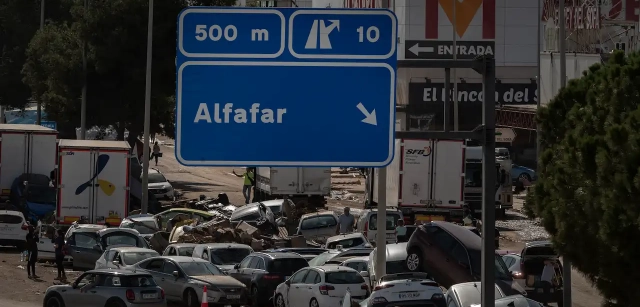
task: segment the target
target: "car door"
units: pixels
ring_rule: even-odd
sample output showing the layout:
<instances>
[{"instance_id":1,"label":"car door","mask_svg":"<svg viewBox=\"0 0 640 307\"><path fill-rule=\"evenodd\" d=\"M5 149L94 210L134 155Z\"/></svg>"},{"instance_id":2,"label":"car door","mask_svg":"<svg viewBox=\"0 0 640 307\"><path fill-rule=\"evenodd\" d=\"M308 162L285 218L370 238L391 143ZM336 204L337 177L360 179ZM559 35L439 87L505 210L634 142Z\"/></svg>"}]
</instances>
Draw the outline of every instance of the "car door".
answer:
<instances>
[{"instance_id":1,"label":"car door","mask_svg":"<svg viewBox=\"0 0 640 307\"><path fill-rule=\"evenodd\" d=\"M160 277L160 280L163 284L162 288L165 290L166 295L175 299L180 299L182 295L182 287L184 283L184 278L178 266L170 260L164 259L163 269L161 273L159 273ZM177 279L173 274L174 270L179 273L179 277Z\"/></svg>"},{"instance_id":2,"label":"car door","mask_svg":"<svg viewBox=\"0 0 640 307\"><path fill-rule=\"evenodd\" d=\"M254 256L247 256L240 263L238 268L235 268L229 271L229 275L233 277L237 280L244 283L246 282L242 281L246 279L243 275L244 270L247 269L254 258Z\"/></svg>"},{"instance_id":3,"label":"car door","mask_svg":"<svg viewBox=\"0 0 640 307\"><path fill-rule=\"evenodd\" d=\"M164 274L163 276L164 259L153 259L141 265L148 273L152 275L157 284L162 288L165 289L166 285L164 279L163 281Z\"/></svg>"},{"instance_id":4,"label":"car door","mask_svg":"<svg viewBox=\"0 0 640 307\"><path fill-rule=\"evenodd\" d=\"M305 286L304 281L309 270L310 269L302 269L295 274L290 278L291 282L290 282L285 300L287 301L287 306L292 307L307 306L307 303L301 304L303 302L300 296L301 291L301 287Z\"/></svg>"},{"instance_id":5,"label":"car door","mask_svg":"<svg viewBox=\"0 0 640 307\"><path fill-rule=\"evenodd\" d=\"M449 270L449 277L451 278L453 283L460 283L473 280L473 276L471 272L471 265L467 250L459 241L455 240L450 251L446 259L448 264Z\"/></svg>"},{"instance_id":6,"label":"car door","mask_svg":"<svg viewBox=\"0 0 640 307\"><path fill-rule=\"evenodd\" d=\"M97 252L94 248L98 243L96 234L92 232L75 232L72 236L70 247L72 251L73 262L73 266L77 268L84 269L91 269L95 268L96 257L92 256Z\"/></svg>"},{"instance_id":7,"label":"car door","mask_svg":"<svg viewBox=\"0 0 640 307\"><path fill-rule=\"evenodd\" d=\"M305 278L300 288L299 297L299 304L303 304L306 302L308 304L313 296L316 285L320 283L321 279L320 275L316 270L310 269ZM300 306L305 306L303 305L297 305Z\"/></svg>"},{"instance_id":8,"label":"car door","mask_svg":"<svg viewBox=\"0 0 640 307\"><path fill-rule=\"evenodd\" d=\"M254 256L248 266L248 267L242 269L241 280L239 281L243 282L250 290L251 283L260 266L264 266L263 261L260 257Z\"/></svg>"},{"instance_id":9,"label":"car door","mask_svg":"<svg viewBox=\"0 0 640 307\"><path fill-rule=\"evenodd\" d=\"M91 298L94 294L90 292L86 293L82 291L82 287L94 281L95 279L95 273L84 273L73 283L71 288L65 289L67 293L62 293L63 297L66 302L73 302L73 305L79 307L85 307L96 306L92 303Z\"/></svg>"}]
</instances>

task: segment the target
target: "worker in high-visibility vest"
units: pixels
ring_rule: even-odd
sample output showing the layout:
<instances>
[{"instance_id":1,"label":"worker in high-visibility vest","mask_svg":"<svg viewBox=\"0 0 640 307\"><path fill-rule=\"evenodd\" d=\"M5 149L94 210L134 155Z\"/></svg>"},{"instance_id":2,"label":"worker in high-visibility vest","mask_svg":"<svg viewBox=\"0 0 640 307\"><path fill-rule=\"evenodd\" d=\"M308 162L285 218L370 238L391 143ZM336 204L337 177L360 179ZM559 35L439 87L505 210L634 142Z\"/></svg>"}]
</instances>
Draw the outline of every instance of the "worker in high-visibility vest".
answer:
<instances>
[{"instance_id":1,"label":"worker in high-visibility vest","mask_svg":"<svg viewBox=\"0 0 640 307\"><path fill-rule=\"evenodd\" d=\"M247 205L250 201L251 197L251 190L255 182L253 168L247 168L246 172L245 173L241 175L236 173L234 169L232 172L233 174L238 177L244 178L242 193L245 198L245 202Z\"/></svg>"}]
</instances>

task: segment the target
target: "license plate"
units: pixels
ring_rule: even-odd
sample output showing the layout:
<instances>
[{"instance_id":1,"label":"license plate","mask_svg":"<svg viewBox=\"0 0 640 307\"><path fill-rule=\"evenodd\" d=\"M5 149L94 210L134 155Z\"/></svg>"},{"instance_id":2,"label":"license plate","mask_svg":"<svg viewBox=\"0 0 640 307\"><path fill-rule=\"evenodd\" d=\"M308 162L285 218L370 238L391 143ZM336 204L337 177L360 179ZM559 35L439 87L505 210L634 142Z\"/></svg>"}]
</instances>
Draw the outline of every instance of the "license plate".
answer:
<instances>
[{"instance_id":1,"label":"license plate","mask_svg":"<svg viewBox=\"0 0 640 307\"><path fill-rule=\"evenodd\" d=\"M418 292L408 292L406 293L399 293L399 298L402 299L409 299L416 298L420 297L420 293Z\"/></svg>"},{"instance_id":2,"label":"license plate","mask_svg":"<svg viewBox=\"0 0 640 307\"><path fill-rule=\"evenodd\" d=\"M227 299L240 299L241 295L227 295Z\"/></svg>"},{"instance_id":3,"label":"license plate","mask_svg":"<svg viewBox=\"0 0 640 307\"><path fill-rule=\"evenodd\" d=\"M154 293L152 294L142 294L143 299L154 299L158 296Z\"/></svg>"}]
</instances>

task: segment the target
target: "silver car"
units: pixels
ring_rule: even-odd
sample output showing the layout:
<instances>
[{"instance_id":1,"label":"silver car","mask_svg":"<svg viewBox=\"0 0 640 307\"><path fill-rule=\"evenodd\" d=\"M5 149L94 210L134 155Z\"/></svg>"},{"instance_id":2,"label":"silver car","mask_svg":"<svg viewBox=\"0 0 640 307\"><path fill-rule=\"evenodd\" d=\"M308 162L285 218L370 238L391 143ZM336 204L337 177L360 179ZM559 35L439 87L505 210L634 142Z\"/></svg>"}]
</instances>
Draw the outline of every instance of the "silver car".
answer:
<instances>
[{"instance_id":1,"label":"silver car","mask_svg":"<svg viewBox=\"0 0 640 307\"><path fill-rule=\"evenodd\" d=\"M118 269L133 265L143 260L151 257L160 256L159 253L154 250L143 248L128 246L115 246L111 247L108 247L101 257L96 262L95 269Z\"/></svg>"},{"instance_id":2,"label":"silver car","mask_svg":"<svg viewBox=\"0 0 640 307\"><path fill-rule=\"evenodd\" d=\"M209 304L238 306L246 305L248 296L246 286L239 281L225 274L217 267L208 261L196 258L181 256L161 256L147 259L130 268L138 272L143 271L152 275L165 292L167 300L184 303L187 307L199 306L202 301L204 287L207 287L207 300Z\"/></svg>"},{"instance_id":3,"label":"silver car","mask_svg":"<svg viewBox=\"0 0 640 307\"><path fill-rule=\"evenodd\" d=\"M65 306L82 307L104 306L123 307L166 307L165 292L155 282L150 274L143 272L135 272L123 270L92 270L86 272L70 285L55 285L48 288L45 293L43 301L43 307L61 307Z\"/></svg>"}]
</instances>

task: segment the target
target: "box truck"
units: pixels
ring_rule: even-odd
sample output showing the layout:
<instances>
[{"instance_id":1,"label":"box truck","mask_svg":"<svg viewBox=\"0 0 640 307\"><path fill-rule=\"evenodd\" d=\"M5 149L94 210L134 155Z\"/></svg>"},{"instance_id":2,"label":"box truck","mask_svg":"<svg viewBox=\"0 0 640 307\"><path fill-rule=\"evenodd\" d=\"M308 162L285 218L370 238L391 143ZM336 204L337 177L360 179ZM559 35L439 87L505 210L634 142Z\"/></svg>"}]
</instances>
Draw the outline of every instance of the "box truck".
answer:
<instances>
[{"instance_id":1,"label":"box truck","mask_svg":"<svg viewBox=\"0 0 640 307\"><path fill-rule=\"evenodd\" d=\"M326 203L326 197L331 195L331 168L295 167L256 167L256 177L254 201L260 201L288 197L297 205L316 207L324 207Z\"/></svg>"},{"instance_id":2,"label":"box truck","mask_svg":"<svg viewBox=\"0 0 640 307\"><path fill-rule=\"evenodd\" d=\"M1 197L4 199L9 199L14 181L23 174L37 174L49 176L56 166L56 153L57 139L58 131L38 125L20 124L0 124L0 181Z\"/></svg>"},{"instance_id":3,"label":"box truck","mask_svg":"<svg viewBox=\"0 0 640 307\"><path fill-rule=\"evenodd\" d=\"M130 145L124 141L83 140L65 140L59 140L58 177L57 183L58 192L57 215L59 224L70 224L79 220L83 220L93 224L103 224L108 223L113 226L119 225L122 219L128 215L130 182Z\"/></svg>"}]
</instances>

